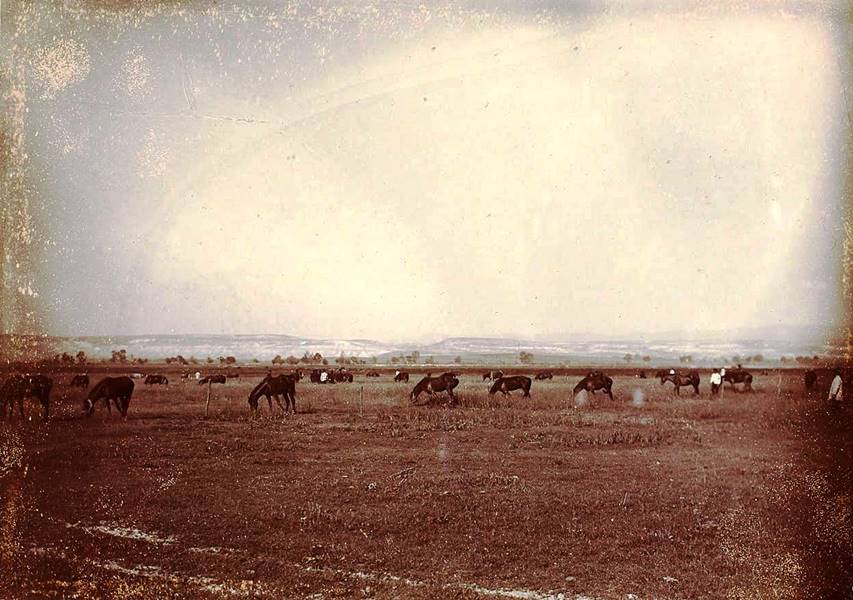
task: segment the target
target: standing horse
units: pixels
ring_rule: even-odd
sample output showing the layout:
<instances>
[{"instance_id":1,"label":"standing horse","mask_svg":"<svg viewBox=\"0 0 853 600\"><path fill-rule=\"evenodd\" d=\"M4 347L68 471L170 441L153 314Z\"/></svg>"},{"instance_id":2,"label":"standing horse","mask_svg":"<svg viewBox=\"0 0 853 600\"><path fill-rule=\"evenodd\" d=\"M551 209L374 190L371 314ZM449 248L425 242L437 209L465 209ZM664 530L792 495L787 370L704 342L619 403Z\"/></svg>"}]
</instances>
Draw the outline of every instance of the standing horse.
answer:
<instances>
[{"instance_id":1,"label":"standing horse","mask_svg":"<svg viewBox=\"0 0 853 600\"><path fill-rule=\"evenodd\" d=\"M226 384L226 375L222 374L211 374L199 379L198 384L203 385L208 383L215 384Z\"/></svg>"},{"instance_id":2,"label":"standing horse","mask_svg":"<svg viewBox=\"0 0 853 600\"><path fill-rule=\"evenodd\" d=\"M440 376L434 377L428 375L421 380L414 388L410 395L411 402L415 403L419 395L423 392L427 393L430 401L434 399L435 393L445 391L455 403L458 400L452 391L458 386L459 382L458 378L445 374Z\"/></svg>"},{"instance_id":3,"label":"standing horse","mask_svg":"<svg viewBox=\"0 0 853 600\"><path fill-rule=\"evenodd\" d=\"M258 401L263 395L267 398L271 415L273 411L272 398L274 398L284 414L290 411L291 405L294 414L296 414L295 384L298 379L298 374L288 375L282 374L277 376L268 375L251 391L248 398L248 402L253 412L256 413L258 409ZM279 396L284 396L285 402L283 406Z\"/></svg>"},{"instance_id":4,"label":"standing horse","mask_svg":"<svg viewBox=\"0 0 853 600\"><path fill-rule=\"evenodd\" d=\"M168 379L164 375L158 374L148 374L143 383L147 385L168 385Z\"/></svg>"},{"instance_id":5,"label":"standing horse","mask_svg":"<svg viewBox=\"0 0 853 600\"><path fill-rule=\"evenodd\" d=\"M114 402L121 415L126 419L130 401L134 388L134 383L131 378L124 376L118 377L106 377L92 388L84 402L83 409L85 415L89 416L94 413L95 404L99 399L104 401L109 413L111 414L110 399Z\"/></svg>"},{"instance_id":6,"label":"standing horse","mask_svg":"<svg viewBox=\"0 0 853 600\"><path fill-rule=\"evenodd\" d=\"M50 394L53 383L49 377L42 375L12 375L0 388L0 416L5 420L7 403L9 407L9 420L14 415L14 405L17 400L21 419L24 419L24 400L28 398L37 398L42 406L43 410L42 419L47 422L49 416Z\"/></svg>"},{"instance_id":7,"label":"standing horse","mask_svg":"<svg viewBox=\"0 0 853 600\"><path fill-rule=\"evenodd\" d=\"M535 379L538 380L553 379L553 373L549 371L541 371L536 374Z\"/></svg>"},{"instance_id":8,"label":"standing horse","mask_svg":"<svg viewBox=\"0 0 853 600\"><path fill-rule=\"evenodd\" d=\"M409 373L404 371L402 371L395 374L394 381L397 382L404 382L408 383L409 381Z\"/></svg>"},{"instance_id":9,"label":"standing horse","mask_svg":"<svg viewBox=\"0 0 853 600\"><path fill-rule=\"evenodd\" d=\"M582 389L594 394L597 389L604 389L606 394L613 400L612 389L613 380L599 371L594 371L587 374L573 389L573 397L577 395Z\"/></svg>"},{"instance_id":10,"label":"standing horse","mask_svg":"<svg viewBox=\"0 0 853 600\"><path fill-rule=\"evenodd\" d=\"M677 373L673 374L667 373L659 376L661 381L661 385L663 385L668 381L674 383L676 395L680 395L680 387L692 386L694 388L695 396L699 394L700 377L697 370L692 370L687 373Z\"/></svg>"},{"instance_id":11,"label":"standing horse","mask_svg":"<svg viewBox=\"0 0 853 600\"><path fill-rule=\"evenodd\" d=\"M496 380L490 388L489 395L493 395L498 391L502 392L504 396L508 396L509 392L520 389L523 390L523 397L529 397L532 380L527 376L518 376L502 377Z\"/></svg>"},{"instance_id":12,"label":"standing horse","mask_svg":"<svg viewBox=\"0 0 853 600\"><path fill-rule=\"evenodd\" d=\"M752 386L753 377L751 373L741 368L735 369L727 370L725 375L723 377L723 381L731 384L732 388L736 389L736 384L742 383L743 387L742 391L753 391Z\"/></svg>"}]
</instances>

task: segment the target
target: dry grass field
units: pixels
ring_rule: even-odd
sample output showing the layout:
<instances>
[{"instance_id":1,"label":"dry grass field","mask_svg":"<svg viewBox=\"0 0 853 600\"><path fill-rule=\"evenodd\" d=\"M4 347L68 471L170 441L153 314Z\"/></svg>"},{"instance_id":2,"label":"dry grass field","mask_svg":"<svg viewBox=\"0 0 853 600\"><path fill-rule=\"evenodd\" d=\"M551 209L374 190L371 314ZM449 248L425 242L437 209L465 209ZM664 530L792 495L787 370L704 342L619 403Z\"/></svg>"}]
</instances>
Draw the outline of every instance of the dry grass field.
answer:
<instances>
[{"instance_id":1,"label":"dry grass field","mask_svg":"<svg viewBox=\"0 0 853 600\"><path fill-rule=\"evenodd\" d=\"M657 381L616 376L613 402L598 393L580 407L571 402L571 389L578 376L533 383L532 398L487 396L487 384L474 374L462 376L459 405L411 406L407 395L412 386L357 376L355 383L323 386L303 381L297 385L297 415L269 414L265 400L259 419L249 419L246 395L259 378L245 378L215 387L209 418L204 419L204 387L172 377L171 386L147 386L138 381L126 422L98 407L93 418L80 417L84 390L66 388L68 376L57 376L52 422L0 423L0 561L0 597L114 598L221 597L282 598L801 598L849 594L851 535L850 410L828 410L821 395L806 396L800 374L772 371L755 379L755 393L736 393L727 388L722 399L710 399L705 375L700 398L685 389L680 398Z\"/></svg>"}]
</instances>

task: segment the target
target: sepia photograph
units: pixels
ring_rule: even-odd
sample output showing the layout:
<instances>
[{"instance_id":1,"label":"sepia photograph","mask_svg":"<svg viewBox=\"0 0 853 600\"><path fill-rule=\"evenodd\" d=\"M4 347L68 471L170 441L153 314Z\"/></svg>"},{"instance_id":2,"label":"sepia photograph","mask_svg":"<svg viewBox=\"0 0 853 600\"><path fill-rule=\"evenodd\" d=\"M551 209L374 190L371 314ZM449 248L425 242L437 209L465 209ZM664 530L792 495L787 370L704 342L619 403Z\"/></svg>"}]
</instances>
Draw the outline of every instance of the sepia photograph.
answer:
<instances>
[{"instance_id":1,"label":"sepia photograph","mask_svg":"<svg viewBox=\"0 0 853 600\"><path fill-rule=\"evenodd\" d=\"M806 600L853 599L853 7L845 0L67 0L0 0L0 599L113 599Z\"/></svg>"}]
</instances>

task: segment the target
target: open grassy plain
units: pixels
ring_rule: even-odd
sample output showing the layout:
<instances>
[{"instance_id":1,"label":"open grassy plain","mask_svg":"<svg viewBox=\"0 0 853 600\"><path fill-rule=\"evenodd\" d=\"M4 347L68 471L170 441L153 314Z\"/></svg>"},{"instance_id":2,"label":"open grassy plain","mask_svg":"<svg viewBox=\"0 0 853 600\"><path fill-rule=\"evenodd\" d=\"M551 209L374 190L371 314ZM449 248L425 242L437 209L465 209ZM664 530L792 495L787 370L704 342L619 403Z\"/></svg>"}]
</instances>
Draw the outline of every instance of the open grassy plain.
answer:
<instances>
[{"instance_id":1,"label":"open grassy plain","mask_svg":"<svg viewBox=\"0 0 853 600\"><path fill-rule=\"evenodd\" d=\"M85 391L66 387L70 374L57 374L51 422L0 423L0 597L160 598L169 597L334 598L803 598L849 594L851 573L850 410L828 408L823 398L828 379L820 377L820 394L805 395L800 372L771 371L756 377L754 394L726 390L722 399L710 399L705 374L699 398L685 388L679 397L655 380L616 375L613 402L598 393L579 406L570 398L576 375L534 382L531 398L487 396L488 383L473 372L462 375L459 405L411 406L407 395L413 384L394 384L390 375L335 385L297 384L297 415L269 414L265 400L259 419L251 419L245 397L260 377L244 377L214 388L209 417L204 419L205 388L171 374L169 386L145 386L138 380L127 420L107 415L99 403L93 418L79 414Z\"/></svg>"}]
</instances>

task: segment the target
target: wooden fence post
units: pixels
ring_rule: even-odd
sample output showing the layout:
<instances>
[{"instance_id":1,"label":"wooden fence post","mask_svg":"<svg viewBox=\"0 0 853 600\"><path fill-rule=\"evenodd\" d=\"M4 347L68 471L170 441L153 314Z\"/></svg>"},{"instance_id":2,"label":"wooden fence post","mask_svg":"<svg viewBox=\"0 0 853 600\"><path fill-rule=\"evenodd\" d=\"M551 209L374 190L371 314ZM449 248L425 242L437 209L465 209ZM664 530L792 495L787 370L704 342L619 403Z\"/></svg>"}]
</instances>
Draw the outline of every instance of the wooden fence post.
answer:
<instances>
[{"instance_id":1,"label":"wooden fence post","mask_svg":"<svg viewBox=\"0 0 853 600\"><path fill-rule=\"evenodd\" d=\"M207 388L206 406L205 409L205 418L209 417L208 416L211 393L211 386L212 382L209 378Z\"/></svg>"}]
</instances>

